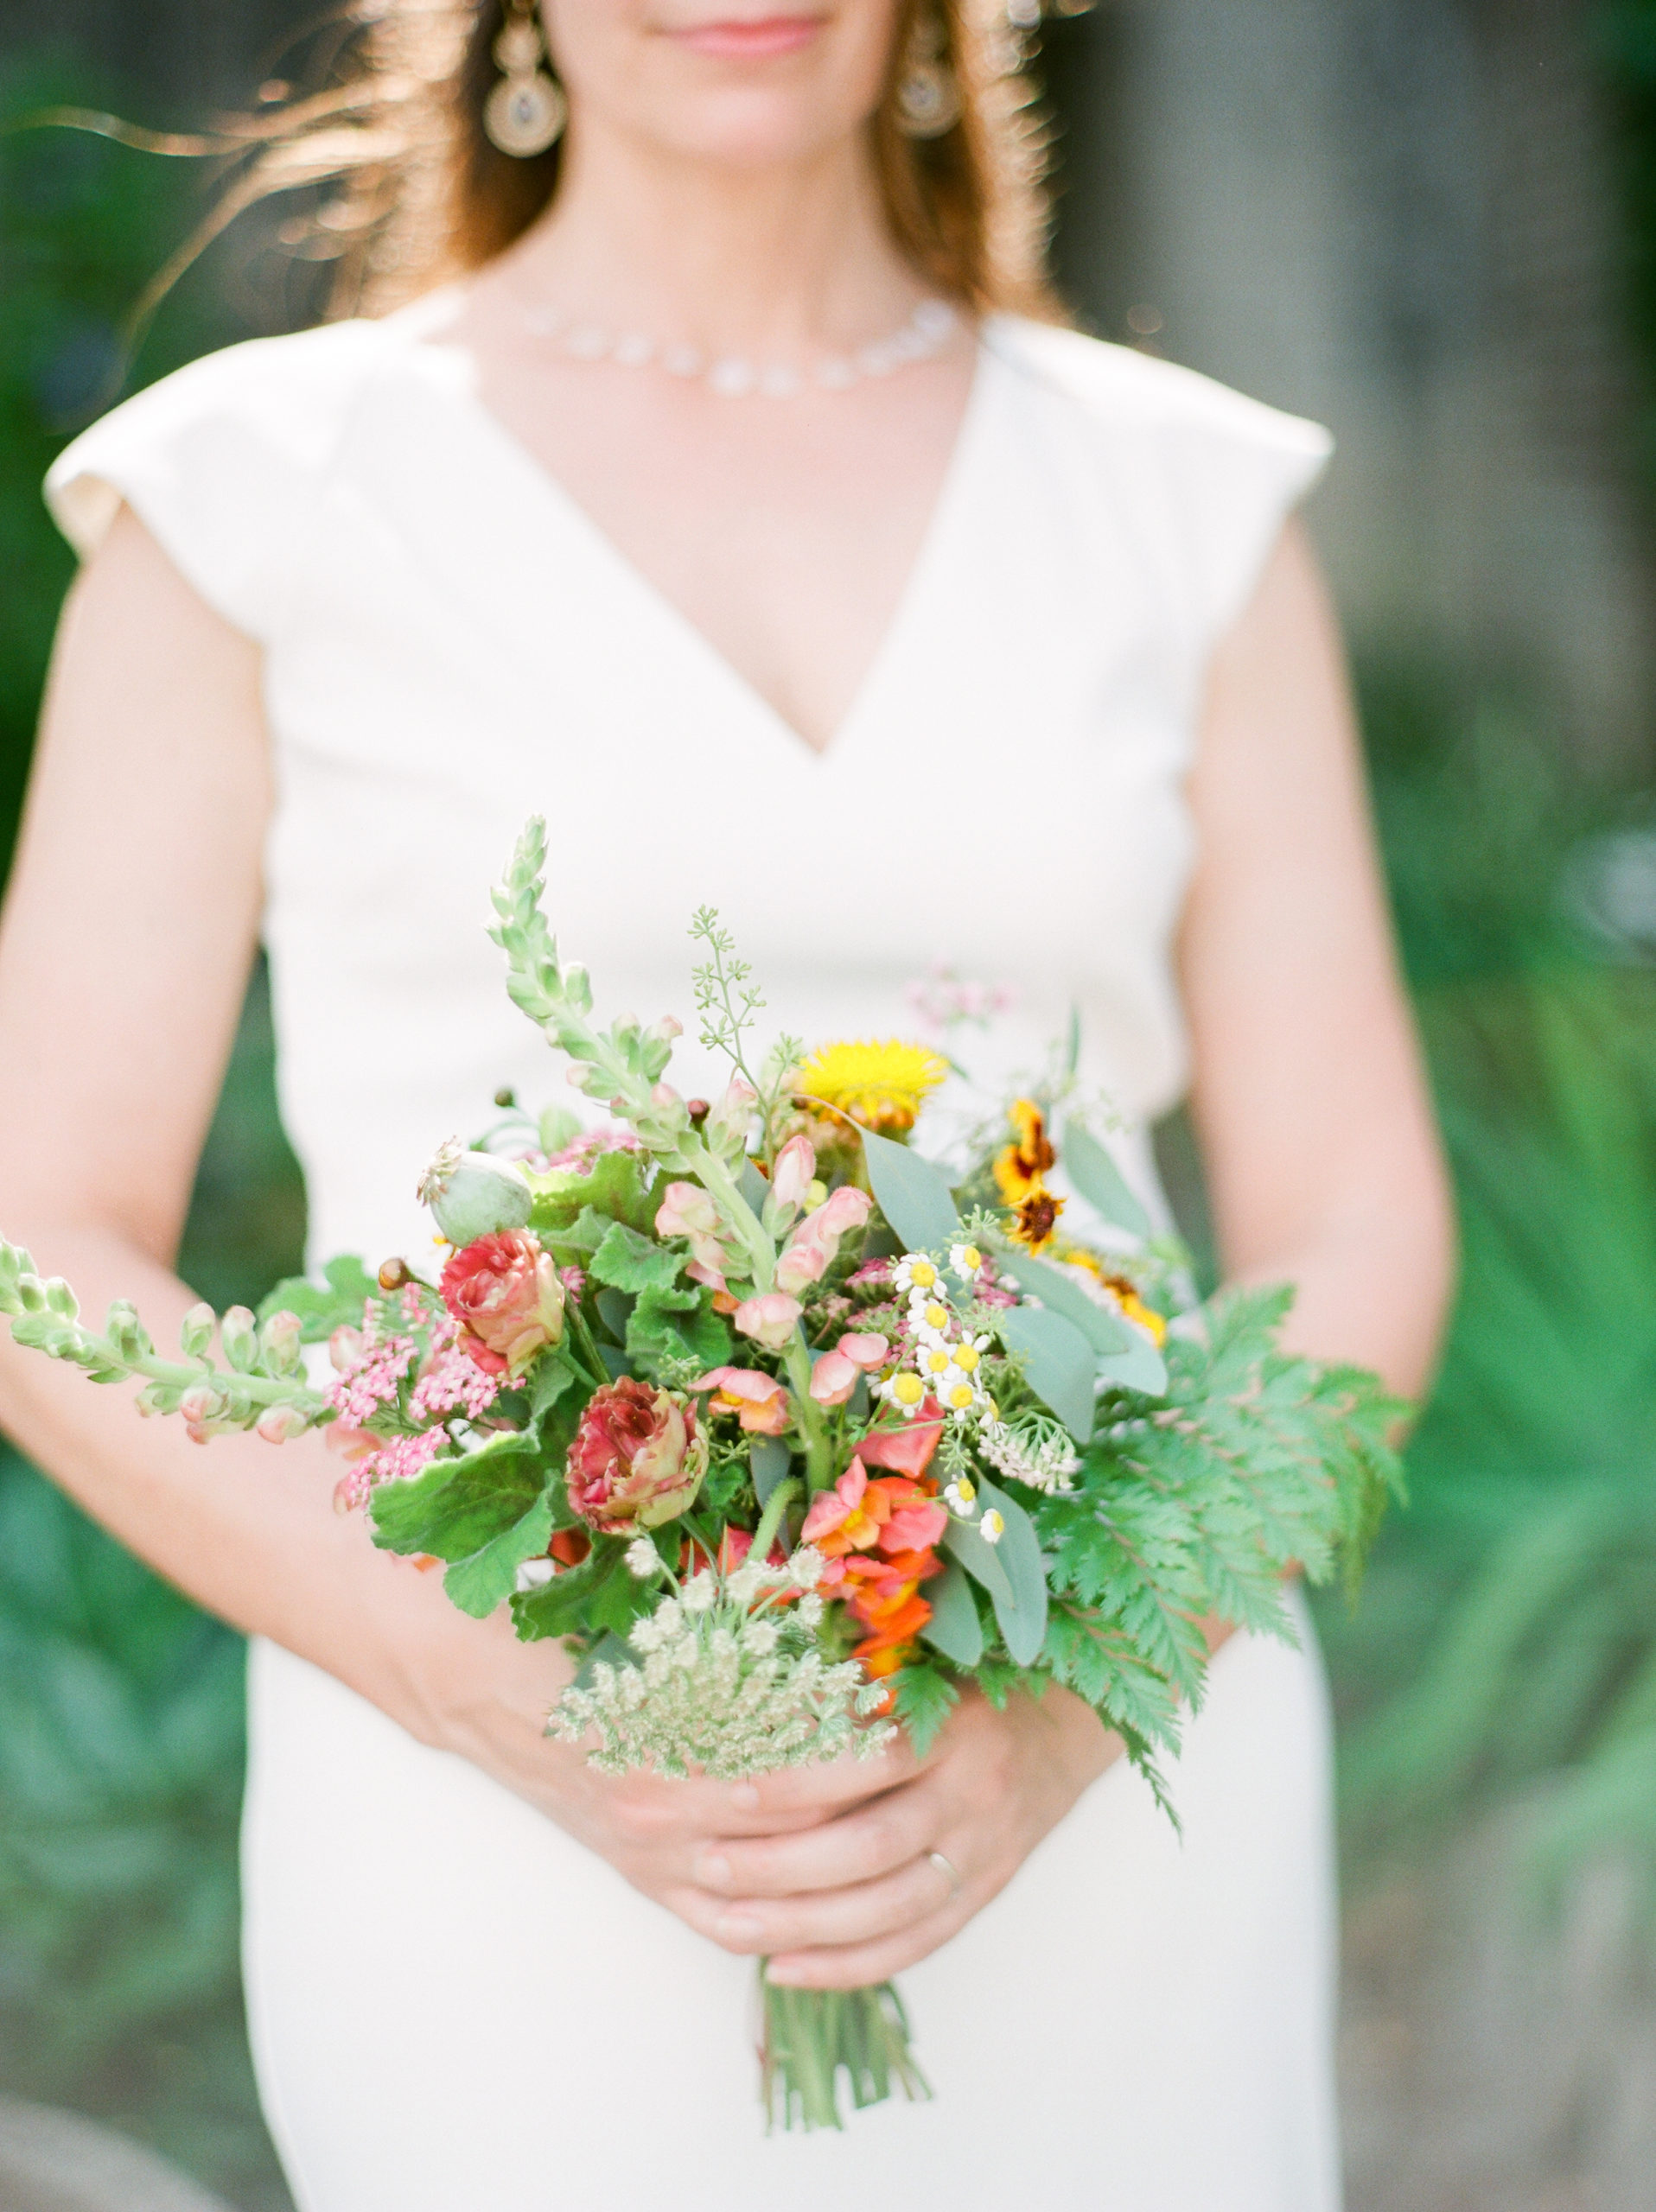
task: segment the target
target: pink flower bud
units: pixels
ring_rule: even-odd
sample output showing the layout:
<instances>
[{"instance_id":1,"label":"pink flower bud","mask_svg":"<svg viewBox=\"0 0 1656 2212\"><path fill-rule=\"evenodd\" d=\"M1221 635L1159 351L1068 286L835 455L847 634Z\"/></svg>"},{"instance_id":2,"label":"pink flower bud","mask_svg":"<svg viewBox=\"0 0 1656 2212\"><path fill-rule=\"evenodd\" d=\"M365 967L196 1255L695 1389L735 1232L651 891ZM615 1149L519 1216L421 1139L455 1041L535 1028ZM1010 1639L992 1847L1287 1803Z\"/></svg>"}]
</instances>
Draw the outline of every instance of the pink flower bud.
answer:
<instances>
[{"instance_id":1,"label":"pink flower bud","mask_svg":"<svg viewBox=\"0 0 1656 2212\"><path fill-rule=\"evenodd\" d=\"M744 1144L758 1103L757 1093L740 1074L732 1077L722 1098L711 1110L704 1129L716 1142L721 1139Z\"/></svg>"},{"instance_id":2,"label":"pink flower bud","mask_svg":"<svg viewBox=\"0 0 1656 2212\"><path fill-rule=\"evenodd\" d=\"M653 1084L651 1093L651 1103L658 1111L666 1112L683 1104L681 1095L671 1085L663 1082Z\"/></svg>"},{"instance_id":3,"label":"pink flower bud","mask_svg":"<svg viewBox=\"0 0 1656 2212\"><path fill-rule=\"evenodd\" d=\"M647 1034L653 1041L671 1043L683 1034L683 1024L678 1018L669 1014L662 1016L651 1028Z\"/></svg>"},{"instance_id":4,"label":"pink flower bud","mask_svg":"<svg viewBox=\"0 0 1656 2212\"><path fill-rule=\"evenodd\" d=\"M309 1425L304 1415L292 1405L276 1405L268 1409L256 1425L256 1433L265 1440L273 1444L283 1443L303 1433Z\"/></svg>"},{"instance_id":5,"label":"pink flower bud","mask_svg":"<svg viewBox=\"0 0 1656 2212\"><path fill-rule=\"evenodd\" d=\"M831 1407L844 1404L850 1396L859 1378L859 1369L839 1351L821 1354L814 1363L810 1384L810 1396L818 1404Z\"/></svg>"},{"instance_id":6,"label":"pink flower bud","mask_svg":"<svg viewBox=\"0 0 1656 2212\"><path fill-rule=\"evenodd\" d=\"M773 1351L780 1350L788 1341L803 1312L798 1300L783 1293L773 1291L747 1299L737 1306L733 1318L736 1329Z\"/></svg>"},{"instance_id":7,"label":"pink flower bud","mask_svg":"<svg viewBox=\"0 0 1656 2212\"><path fill-rule=\"evenodd\" d=\"M842 1336L837 1348L838 1352L861 1370L872 1372L884 1364L889 1357L890 1348L887 1338L882 1334L849 1332Z\"/></svg>"},{"instance_id":8,"label":"pink flower bud","mask_svg":"<svg viewBox=\"0 0 1656 2212\"><path fill-rule=\"evenodd\" d=\"M797 1206L804 1204L807 1192L816 1175L816 1151L810 1139L802 1135L791 1138L777 1155L771 1180L771 1193L779 1204Z\"/></svg>"},{"instance_id":9,"label":"pink flower bud","mask_svg":"<svg viewBox=\"0 0 1656 2212\"><path fill-rule=\"evenodd\" d=\"M186 1391L179 1402L178 1412L188 1426L194 1427L215 1418L223 1410L225 1401L220 1393L206 1384L195 1386Z\"/></svg>"}]
</instances>

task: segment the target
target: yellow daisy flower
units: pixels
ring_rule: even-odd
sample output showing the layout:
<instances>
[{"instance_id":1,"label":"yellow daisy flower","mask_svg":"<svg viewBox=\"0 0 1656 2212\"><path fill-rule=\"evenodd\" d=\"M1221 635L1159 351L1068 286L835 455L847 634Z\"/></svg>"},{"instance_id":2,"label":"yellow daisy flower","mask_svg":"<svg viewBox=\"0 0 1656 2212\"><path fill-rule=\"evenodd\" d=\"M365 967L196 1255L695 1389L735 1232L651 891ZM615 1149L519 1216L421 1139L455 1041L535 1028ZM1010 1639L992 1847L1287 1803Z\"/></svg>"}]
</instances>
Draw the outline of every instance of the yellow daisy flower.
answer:
<instances>
[{"instance_id":1,"label":"yellow daisy flower","mask_svg":"<svg viewBox=\"0 0 1656 2212\"><path fill-rule=\"evenodd\" d=\"M902 1135L913 1128L925 1097L943 1082L948 1072L946 1061L926 1047L894 1039L838 1042L822 1046L796 1069L793 1088L800 1099L818 1100L842 1110L863 1126L885 1135Z\"/></svg>"}]
</instances>

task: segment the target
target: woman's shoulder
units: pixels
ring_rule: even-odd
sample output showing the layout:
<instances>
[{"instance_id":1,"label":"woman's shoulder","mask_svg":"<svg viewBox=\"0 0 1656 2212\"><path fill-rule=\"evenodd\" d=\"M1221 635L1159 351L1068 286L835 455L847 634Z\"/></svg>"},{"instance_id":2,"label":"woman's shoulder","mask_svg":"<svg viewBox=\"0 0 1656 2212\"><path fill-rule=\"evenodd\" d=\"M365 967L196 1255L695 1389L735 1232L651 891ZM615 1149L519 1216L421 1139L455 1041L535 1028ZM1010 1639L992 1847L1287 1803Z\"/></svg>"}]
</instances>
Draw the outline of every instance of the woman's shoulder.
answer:
<instances>
[{"instance_id":1,"label":"woman's shoulder","mask_svg":"<svg viewBox=\"0 0 1656 2212\"><path fill-rule=\"evenodd\" d=\"M1262 403L1194 370L1063 327L1013 315L998 315L988 323L985 336L993 351L1030 383L1072 405L1081 417L1105 430L1134 435L1253 445L1320 467L1333 449L1332 435L1322 425Z\"/></svg>"}]
</instances>

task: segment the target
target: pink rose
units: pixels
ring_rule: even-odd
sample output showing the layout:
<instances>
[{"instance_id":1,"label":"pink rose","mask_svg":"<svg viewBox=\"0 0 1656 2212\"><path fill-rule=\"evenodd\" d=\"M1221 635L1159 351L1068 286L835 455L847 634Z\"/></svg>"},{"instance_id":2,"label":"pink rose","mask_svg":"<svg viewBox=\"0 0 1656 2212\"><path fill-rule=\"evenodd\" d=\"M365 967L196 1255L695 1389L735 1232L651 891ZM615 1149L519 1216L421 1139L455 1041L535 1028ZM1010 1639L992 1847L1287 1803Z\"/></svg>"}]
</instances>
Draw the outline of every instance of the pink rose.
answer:
<instances>
[{"instance_id":1,"label":"pink rose","mask_svg":"<svg viewBox=\"0 0 1656 2212\"><path fill-rule=\"evenodd\" d=\"M485 1235L452 1256L443 1271L439 1288L445 1306L459 1325L461 1342L475 1363L489 1374L518 1376L542 1349L560 1340L564 1327L565 1290L553 1261L532 1230L519 1229Z\"/></svg>"},{"instance_id":2,"label":"pink rose","mask_svg":"<svg viewBox=\"0 0 1656 2212\"><path fill-rule=\"evenodd\" d=\"M823 1353L814 1362L809 1387L811 1398L819 1404L831 1407L845 1403L851 1395L859 1378L860 1370L842 1351Z\"/></svg>"},{"instance_id":3,"label":"pink rose","mask_svg":"<svg viewBox=\"0 0 1656 2212\"><path fill-rule=\"evenodd\" d=\"M751 1297L739 1303L732 1317L736 1329L772 1351L780 1350L792 1335L803 1311L797 1299L780 1292L770 1292Z\"/></svg>"},{"instance_id":4,"label":"pink rose","mask_svg":"<svg viewBox=\"0 0 1656 2212\"><path fill-rule=\"evenodd\" d=\"M821 1278L837 1255L840 1240L850 1230L865 1224L874 1203L867 1193L850 1185L836 1189L819 1207L799 1224L779 1260L774 1280L779 1289L794 1294Z\"/></svg>"},{"instance_id":5,"label":"pink rose","mask_svg":"<svg viewBox=\"0 0 1656 2212\"><path fill-rule=\"evenodd\" d=\"M653 1389L633 1377L624 1377L596 1391L583 1413L566 1461L566 1485L571 1508L592 1526L605 1534L621 1535L658 1527L688 1510L705 1474L709 1452L693 1407L672 1392Z\"/></svg>"},{"instance_id":6,"label":"pink rose","mask_svg":"<svg viewBox=\"0 0 1656 2212\"><path fill-rule=\"evenodd\" d=\"M700 1377L692 1387L696 1391L713 1390L709 1413L738 1414L742 1430L755 1433L780 1436L789 1425L790 1409L787 1392L775 1378L759 1371L726 1366L718 1368Z\"/></svg>"}]
</instances>

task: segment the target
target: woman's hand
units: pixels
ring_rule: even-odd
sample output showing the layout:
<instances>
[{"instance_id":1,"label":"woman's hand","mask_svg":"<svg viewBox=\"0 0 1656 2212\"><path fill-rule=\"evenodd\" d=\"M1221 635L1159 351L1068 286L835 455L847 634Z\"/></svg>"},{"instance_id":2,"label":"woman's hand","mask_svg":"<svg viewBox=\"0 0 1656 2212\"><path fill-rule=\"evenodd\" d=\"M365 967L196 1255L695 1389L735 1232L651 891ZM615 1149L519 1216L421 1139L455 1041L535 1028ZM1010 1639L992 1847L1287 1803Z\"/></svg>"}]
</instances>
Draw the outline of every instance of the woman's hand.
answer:
<instances>
[{"instance_id":1,"label":"woman's hand","mask_svg":"<svg viewBox=\"0 0 1656 2212\"><path fill-rule=\"evenodd\" d=\"M1054 1688L1039 1700L1015 1694L1001 1712L974 1691L965 1697L927 1760L917 1763L905 1739L876 1760L787 1770L727 1791L736 1821L694 1854L690 1885L663 1897L688 1923L734 1952L769 1955L769 1979L790 1986L844 1989L876 1983L923 1959L954 1935L1003 1889L1034 1848L1123 1750L1088 1706L1070 1693ZM790 1822L803 1816L810 1825L757 1835L742 1831L750 1824Z\"/></svg>"}]
</instances>

